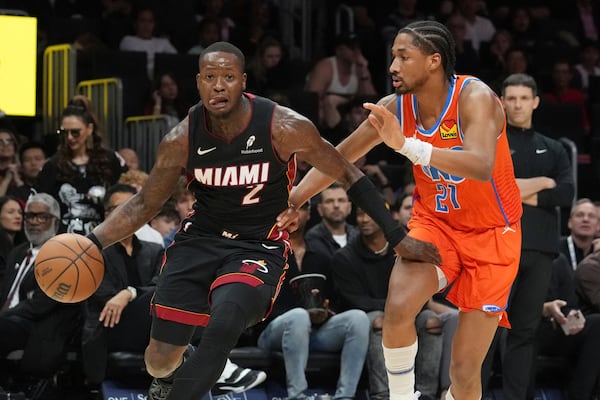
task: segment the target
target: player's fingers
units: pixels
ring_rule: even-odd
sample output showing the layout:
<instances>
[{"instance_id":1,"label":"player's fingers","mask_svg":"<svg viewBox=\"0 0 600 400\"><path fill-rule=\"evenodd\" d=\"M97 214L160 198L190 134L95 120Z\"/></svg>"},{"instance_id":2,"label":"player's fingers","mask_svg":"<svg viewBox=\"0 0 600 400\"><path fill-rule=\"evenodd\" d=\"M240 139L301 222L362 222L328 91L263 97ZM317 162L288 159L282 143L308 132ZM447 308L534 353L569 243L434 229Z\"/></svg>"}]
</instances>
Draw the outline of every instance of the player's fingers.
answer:
<instances>
[{"instance_id":1,"label":"player's fingers","mask_svg":"<svg viewBox=\"0 0 600 400\"><path fill-rule=\"evenodd\" d=\"M369 114L368 117L369 122L375 127L378 132L380 132L382 128L382 124L377 117L373 114Z\"/></svg>"}]
</instances>

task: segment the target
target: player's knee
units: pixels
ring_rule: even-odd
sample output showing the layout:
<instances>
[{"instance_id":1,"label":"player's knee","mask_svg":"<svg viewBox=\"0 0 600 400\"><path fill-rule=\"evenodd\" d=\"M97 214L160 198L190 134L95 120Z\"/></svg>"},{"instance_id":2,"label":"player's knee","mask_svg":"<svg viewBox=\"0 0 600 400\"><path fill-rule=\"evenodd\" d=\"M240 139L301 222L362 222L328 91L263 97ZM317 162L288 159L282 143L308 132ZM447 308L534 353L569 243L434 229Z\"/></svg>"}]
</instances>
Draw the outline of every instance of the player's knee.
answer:
<instances>
[{"instance_id":1,"label":"player's knee","mask_svg":"<svg viewBox=\"0 0 600 400\"><path fill-rule=\"evenodd\" d=\"M180 347L166 344L160 344L152 341L145 350L144 359L147 371L153 377L163 378L171 375L182 362L183 354L185 347L181 348Z\"/></svg>"},{"instance_id":2,"label":"player's knee","mask_svg":"<svg viewBox=\"0 0 600 400\"><path fill-rule=\"evenodd\" d=\"M470 391L480 384L481 364L464 357L453 357L450 369L450 375L453 385L460 386L461 389Z\"/></svg>"}]
</instances>

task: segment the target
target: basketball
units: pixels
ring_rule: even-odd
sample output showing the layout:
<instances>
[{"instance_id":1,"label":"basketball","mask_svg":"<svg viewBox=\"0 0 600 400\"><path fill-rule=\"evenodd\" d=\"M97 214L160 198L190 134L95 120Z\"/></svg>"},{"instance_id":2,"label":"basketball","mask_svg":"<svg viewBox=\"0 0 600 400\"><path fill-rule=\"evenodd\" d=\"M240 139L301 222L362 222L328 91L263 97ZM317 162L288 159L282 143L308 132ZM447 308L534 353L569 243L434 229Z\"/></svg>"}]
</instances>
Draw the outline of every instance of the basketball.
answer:
<instances>
[{"instance_id":1,"label":"basketball","mask_svg":"<svg viewBox=\"0 0 600 400\"><path fill-rule=\"evenodd\" d=\"M41 247L34 264L34 273L36 281L44 293L51 298L62 303L74 303L82 301L91 296L99 286L104 276L104 265L102 253L95 244L88 238L79 234L65 233L56 236L50 239Z\"/></svg>"}]
</instances>

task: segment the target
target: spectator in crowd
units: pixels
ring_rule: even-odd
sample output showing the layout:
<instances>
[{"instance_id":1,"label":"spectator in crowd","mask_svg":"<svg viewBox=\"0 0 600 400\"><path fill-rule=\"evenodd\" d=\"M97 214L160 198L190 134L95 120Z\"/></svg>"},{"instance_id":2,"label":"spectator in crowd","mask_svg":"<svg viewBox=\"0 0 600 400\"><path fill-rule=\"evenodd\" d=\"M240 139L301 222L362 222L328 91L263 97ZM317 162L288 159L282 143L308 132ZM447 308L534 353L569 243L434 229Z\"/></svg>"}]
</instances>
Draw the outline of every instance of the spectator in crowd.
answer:
<instances>
[{"instance_id":1,"label":"spectator in crowd","mask_svg":"<svg viewBox=\"0 0 600 400\"><path fill-rule=\"evenodd\" d=\"M187 107L183 102L179 92L179 85L174 74L170 72L166 72L157 76L154 85L154 89L152 93L152 103L146 106L145 114L150 115L162 115L166 117L168 127L172 127L183 118L187 115Z\"/></svg>"},{"instance_id":2,"label":"spectator in crowd","mask_svg":"<svg viewBox=\"0 0 600 400\"><path fill-rule=\"evenodd\" d=\"M576 0L576 10L575 25L577 28L577 37L580 43L590 41L597 42L600 38L600 8L597 3L592 0Z\"/></svg>"},{"instance_id":3,"label":"spectator in crowd","mask_svg":"<svg viewBox=\"0 0 600 400\"><path fill-rule=\"evenodd\" d=\"M528 74L530 67L530 63L529 58L526 52L523 48L515 47L511 47L507 52L505 57L506 59L504 70L498 75L491 79L490 86L498 95L501 95L502 87L503 83L508 76L515 74Z\"/></svg>"},{"instance_id":4,"label":"spectator in crowd","mask_svg":"<svg viewBox=\"0 0 600 400\"><path fill-rule=\"evenodd\" d=\"M413 200L412 198L412 194L408 193L404 193L399 196L395 202L391 207L392 216L397 220L400 225L408 229L408 222L412 215L412 204Z\"/></svg>"},{"instance_id":5,"label":"spectator in crowd","mask_svg":"<svg viewBox=\"0 0 600 400\"><path fill-rule=\"evenodd\" d=\"M162 245L141 240L134 234L103 250L105 273L99 288L85 303L85 320L82 341L82 358L85 374L90 384L100 384L105 377L108 352L122 351L143 353L149 339L151 318L149 312L151 299L162 261L164 251ZM124 184L117 184L108 188L103 200L105 213L105 217L137 192L134 187Z\"/></svg>"},{"instance_id":6,"label":"spectator in crowd","mask_svg":"<svg viewBox=\"0 0 600 400\"><path fill-rule=\"evenodd\" d=\"M384 171L385 161L375 164L368 164L366 156L359 158L355 164L366 176L370 177L375 185L382 194L388 205L393 204L396 198L394 188L400 186L396 181L392 186L392 179Z\"/></svg>"},{"instance_id":7,"label":"spectator in crowd","mask_svg":"<svg viewBox=\"0 0 600 400\"><path fill-rule=\"evenodd\" d=\"M567 226L570 231L569 235L561 238L560 247L560 251L565 255L571 266L573 271L576 271L578 265L593 249L592 245L594 241L599 228L600 220L597 210L593 202L587 198L583 198L576 201L572 208L567 222Z\"/></svg>"},{"instance_id":8,"label":"spectator in crowd","mask_svg":"<svg viewBox=\"0 0 600 400\"><path fill-rule=\"evenodd\" d=\"M584 93L574 85L574 73L571 64L565 60L557 60L552 67L552 83L551 88L544 93L544 99L549 102L555 104L563 103L571 104L575 104L580 107L581 117L581 123L585 133L589 133L590 129L590 122L587 103Z\"/></svg>"},{"instance_id":9,"label":"spectator in crowd","mask_svg":"<svg viewBox=\"0 0 600 400\"><path fill-rule=\"evenodd\" d=\"M512 35L508 30L502 29L498 29L494 34L488 46L483 47L481 50L481 65L486 77L494 77L506 70L506 56L513 43Z\"/></svg>"},{"instance_id":10,"label":"spectator in crowd","mask_svg":"<svg viewBox=\"0 0 600 400\"><path fill-rule=\"evenodd\" d=\"M197 44L192 47L188 50L188 54L193 55L200 55L203 50L211 44L222 40L221 33L221 27L218 19L211 17L206 17L201 20L198 26L198 39Z\"/></svg>"},{"instance_id":11,"label":"spectator in crowd","mask_svg":"<svg viewBox=\"0 0 600 400\"><path fill-rule=\"evenodd\" d=\"M118 154L122 157L125 162L125 164L129 170L139 170L140 168L139 157L136 151L131 148L125 147L118 150Z\"/></svg>"},{"instance_id":12,"label":"spectator in crowd","mask_svg":"<svg viewBox=\"0 0 600 400\"><path fill-rule=\"evenodd\" d=\"M23 184L19 169L19 165L17 157L17 151L19 144L16 135L8 129L4 128L0 128L0 196L6 195L9 189L20 186Z\"/></svg>"},{"instance_id":13,"label":"spectator in crowd","mask_svg":"<svg viewBox=\"0 0 600 400\"><path fill-rule=\"evenodd\" d=\"M346 246L336 252L332 261L332 277L336 292L344 308L360 309L368 313L370 323L370 340L367 358L367 364L369 371L369 397L376 400L386 400L390 398L383 354L381 330L384 316L384 307L388 289L388 283L396 256L389 246L380 227L361 209L356 209L356 221L361 234L349 242ZM415 366L416 377L415 386L420 393L423 399L438 399L438 390L447 390L450 385L448 371L450 358L450 345L458 318L458 311L448 309L439 315L433 310L426 308L417 316L416 323L420 346L417 355ZM443 350L444 341L449 345ZM447 353L446 357L442 358L443 351ZM451 336L446 341L444 335Z\"/></svg>"},{"instance_id":14,"label":"spectator in crowd","mask_svg":"<svg viewBox=\"0 0 600 400\"><path fill-rule=\"evenodd\" d=\"M187 187L187 179L183 175L180 179L176 189L171 197L175 209L179 215L180 221L182 221L193 212L193 205L196 200L194 195ZM176 233L179 231L179 223L169 231L164 238L164 245L166 249L172 242Z\"/></svg>"},{"instance_id":15,"label":"spectator in crowd","mask_svg":"<svg viewBox=\"0 0 600 400\"><path fill-rule=\"evenodd\" d=\"M231 41L231 36L236 27L236 24L232 18L228 14L228 7L226 7L225 0L207 0L203 2L204 9L201 11L200 22L204 19L210 18L215 19L219 22L220 28L220 39L223 41Z\"/></svg>"},{"instance_id":16,"label":"spectator in crowd","mask_svg":"<svg viewBox=\"0 0 600 400\"><path fill-rule=\"evenodd\" d=\"M34 186L37 178L47 160L47 156L44 147L40 142L30 141L21 145L18 150L20 166L20 174L22 182L22 185L9 188L8 194L17 198L22 205L24 205L29 197L31 195L35 193Z\"/></svg>"},{"instance_id":17,"label":"spectator in crowd","mask_svg":"<svg viewBox=\"0 0 600 400\"><path fill-rule=\"evenodd\" d=\"M417 6L418 0L395 0L395 6L382 22L381 35L386 43L390 43L395 37L399 29L404 27L414 21L425 19L425 16L421 10Z\"/></svg>"},{"instance_id":18,"label":"spectator in crowd","mask_svg":"<svg viewBox=\"0 0 600 400\"><path fill-rule=\"evenodd\" d=\"M56 198L61 206L62 232L86 234L102 221L103 217L102 199L106 188L116 183L126 168L114 151L104 147L96 118L93 113L89 99L81 95L75 95L62 112L58 132L60 141L57 152L45 164L38 177L35 189L39 192L49 193Z\"/></svg>"},{"instance_id":19,"label":"spectator in crowd","mask_svg":"<svg viewBox=\"0 0 600 400\"><path fill-rule=\"evenodd\" d=\"M164 240L167 235L176 229L181 221L181 218L179 213L175 207L172 201L168 201L161 209L157 215L149 222L150 226L156 230L162 235L163 239L163 246L164 244Z\"/></svg>"},{"instance_id":20,"label":"spectator in crowd","mask_svg":"<svg viewBox=\"0 0 600 400\"><path fill-rule=\"evenodd\" d=\"M129 185L133 187L138 191L141 189L147 180L149 175L145 172L138 169L129 169L125 172L119 177L118 183Z\"/></svg>"},{"instance_id":21,"label":"spectator in crowd","mask_svg":"<svg viewBox=\"0 0 600 400\"><path fill-rule=\"evenodd\" d=\"M541 318L539 311L545 300L552 273L552 263L558 254L560 237L558 207L570 207L574 198L574 184L570 159L561 143L534 130L532 122L534 111L539 104L536 81L527 74L516 74L508 77L503 84L502 97L507 119L507 136L513 162L515 176L519 187L523 210L521 221L522 237L521 255L518 273L512 286L507 311L511 326L510 330L499 329L498 334L505 335L506 344L502 356L502 390L506 398L525 400L531 396L529 385L534 373L535 337ZM493 347L488 356L493 356Z\"/></svg>"},{"instance_id":22,"label":"spectator in crowd","mask_svg":"<svg viewBox=\"0 0 600 400\"><path fill-rule=\"evenodd\" d=\"M376 96L376 91L373 84L368 66L368 62L363 55L356 35L352 33L342 33L336 37L334 45L334 55L320 59L309 73L306 86L306 90L317 93L319 97L319 116L320 124L330 128L338 124L341 119L338 107L349 102L354 96Z\"/></svg>"},{"instance_id":23,"label":"spectator in crowd","mask_svg":"<svg viewBox=\"0 0 600 400\"><path fill-rule=\"evenodd\" d=\"M284 360L287 386L287 399L312 399L307 392L308 384L305 372L310 351L340 352L340 373L333 399L355 398L368 346L368 318L364 312L356 309L335 313L337 305L328 297L332 294L324 285L318 297L322 304L311 304L311 308L301 301L298 294L292 292L292 279L306 273L309 267L309 245L302 239L309 216L310 203L306 203L299 210L299 228L289 236L294 250L299 249L299 253L288 259L289 265L286 279L282 286L277 302L258 339L258 346L264 349L282 351ZM311 297L310 293L303 293L306 297Z\"/></svg>"},{"instance_id":24,"label":"spectator in crowd","mask_svg":"<svg viewBox=\"0 0 600 400\"><path fill-rule=\"evenodd\" d=\"M131 22L133 18L133 14L134 6L131 0L102 0L102 7L103 7L101 16L102 36L103 40L109 48L118 48L119 44L123 37L127 35L131 28Z\"/></svg>"},{"instance_id":25,"label":"spectator in crowd","mask_svg":"<svg viewBox=\"0 0 600 400\"><path fill-rule=\"evenodd\" d=\"M17 199L12 196L7 195L3 196L0 196L0 277L7 266L6 261L6 257L10 250L24 241L23 232L23 208Z\"/></svg>"},{"instance_id":26,"label":"spectator in crowd","mask_svg":"<svg viewBox=\"0 0 600 400\"><path fill-rule=\"evenodd\" d=\"M580 62L574 66L574 69L577 74L578 80L580 83L581 88L586 95L588 92L590 77L600 77L600 68L599 64L600 60L600 50L596 42L588 42L581 47L580 52ZM598 100L597 96L595 100Z\"/></svg>"},{"instance_id":27,"label":"spectator in crowd","mask_svg":"<svg viewBox=\"0 0 600 400\"><path fill-rule=\"evenodd\" d=\"M338 183L333 183L316 198L318 202L316 208L321 219L321 221L312 227L306 232L305 237L306 244L311 254L310 258L311 262L310 268L319 269L320 273L331 276L330 265L332 257L337 250L343 247L357 236L359 232L355 226L346 221L352 210L352 205L344 188Z\"/></svg>"},{"instance_id":28,"label":"spectator in crowd","mask_svg":"<svg viewBox=\"0 0 600 400\"><path fill-rule=\"evenodd\" d=\"M66 345L80 328L79 321L80 305L59 303L42 292L35 279L33 265L42 245L57 234L60 224L60 210L58 202L51 196L45 193L37 193L29 198L25 207L24 229L27 240L8 252L7 261L8 268L0 285L0 334L3 338L0 342L0 361L12 350L25 349L20 367L29 373L54 374L64 358Z\"/></svg>"},{"instance_id":29,"label":"spectator in crowd","mask_svg":"<svg viewBox=\"0 0 600 400\"><path fill-rule=\"evenodd\" d=\"M252 0L245 3L245 11L242 18L238 18L239 23L230 40L233 44L234 43L241 49L243 53L252 56L256 53L261 42L268 37L280 37L277 14L277 10L273 2L266 0Z\"/></svg>"},{"instance_id":30,"label":"spectator in crowd","mask_svg":"<svg viewBox=\"0 0 600 400\"><path fill-rule=\"evenodd\" d=\"M324 127L322 130L322 136L334 145L338 144L344 139L366 119L368 115L368 111L362 106L365 102L374 100L374 98L361 96L355 96L346 103L337 107L341 117L339 122L334 127Z\"/></svg>"},{"instance_id":31,"label":"spectator in crowd","mask_svg":"<svg viewBox=\"0 0 600 400\"><path fill-rule=\"evenodd\" d=\"M150 79L154 76L154 59L156 53L165 53L176 54L177 50L169 40L169 39L155 36L155 30L156 24L154 11L150 8L141 8L136 15L134 27L135 31L135 35L126 35L121 41L118 49L128 51L142 51L146 53L147 57L147 72Z\"/></svg>"},{"instance_id":32,"label":"spectator in crowd","mask_svg":"<svg viewBox=\"0 0 600 400\"><path fill-rule=\"evenodd\" d=\"M510 16L510 24L509 29L512 35L514 46L520 47L528 51L533 50L538 42L539 33L537 28L534 24L530 15L529 9L525 6L519 6L517 5L512 8Z\"/></svg>"},{"instance_id":33,"label":"spectator in crowd","mask_svg":"<svg viewBox=\"0 0 600 400\"><path fill-rule=\"evenodd\" d=\"M465 18L459 13L454 13L448 17L445 24L452 35L454 40L455 46L456 60L455 69L457 73L470 74L477 74L480 68L480 57L476 50L473 48L472 41L467 39L466 36L467 23Z\"/></svg>"},{"instance_id":34,"label":"spectator in crowd","mask_svg":"<svg viewBox=\"0 0 600 400\"><path fill-rule=\"evenodd\" d=\"M457 4L460 13L465 19L467 24L466 39L471 41L473 47L478 53L482 42L490 42L496 30L491 20L488 18L480 14L482 3L478 0L458 0Z\"/></svg>"},{"instance_id":35,"label":"spectator in crowd","mask_svg":"<svg viewBox=\"0 0 600 400\"><path fill-rule=\"evenodd\" d=\"M278 40L272 37L265 37L260 43L255 53L251 58L247 67L247 90L252 93L268 97L274 92L284 92L295 85L294 80L293 73L286 58L286 52L282 43Z\"/></svg>"},{"instance_id":36,"label":"spectator in crowd","mask_svg":"<svg viewBox=\"0 0 600 400\"><path fill-rule=\"evenodd\" d=\"M596 311L583 315L579 309L577 296L574 287L573 274L566 258L562 254L553 261L552 278L543 308L543 319L536 342L539 348L539 353L544 355L563 358L565 363L561 368L564 373L567 383L566 392L568 400L587 400L595 398L597 394L597 384L600 377L600 339L600 313Z\"/></svg>"},{"instance_id":37,"label":"spectator in crowd","mask_svg":"<svg viewBox=\"0 0 600 400\"><path fill-rule=\"evenodd\" d=\"M596 314L600 314L600 238L596 238L592 245L592 250L578 265L575 275L575 283L580 305L582 310L585 315Z\"/></svg>"}]
</instances>

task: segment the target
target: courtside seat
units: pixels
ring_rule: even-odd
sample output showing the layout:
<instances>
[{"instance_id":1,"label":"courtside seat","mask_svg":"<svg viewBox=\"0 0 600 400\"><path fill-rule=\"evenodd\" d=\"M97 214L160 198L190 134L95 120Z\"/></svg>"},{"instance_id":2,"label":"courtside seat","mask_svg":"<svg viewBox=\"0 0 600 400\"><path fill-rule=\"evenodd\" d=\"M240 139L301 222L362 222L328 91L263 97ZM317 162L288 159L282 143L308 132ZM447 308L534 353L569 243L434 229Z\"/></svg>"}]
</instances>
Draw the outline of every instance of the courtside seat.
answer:
<instances>
[{"instance_id":1,"label":"courtside seat","mask_svg":"<svg viewBox=\"0 0 600 400\"><path fill-rule=\"evenodd\" d=\"M108 354L106 378L138 377L142 377L147 375L143 353L123 352L113 352ZM230 354L230 359L235 363L243 367L257 369L268 370L271 365L271 355L269 352L257 347L251 346L234 348Z\"/></svg>"},{"instance_id":2,"label":"courtside seat","mask_svg":"<svg viewBox=\"0 0 600 400\"><path fill-rule=\"evenodd\" d=\"M261 348L254 346L244 346L242 347L237 347L232 350L229 357L235 363L243 367L256 369L267 370L272 366L272 360L270 352Z\"/></svg>"}]
</instances>

